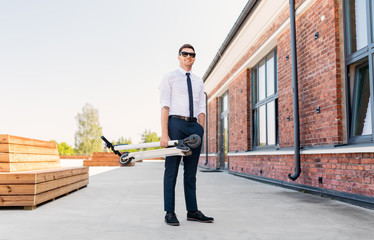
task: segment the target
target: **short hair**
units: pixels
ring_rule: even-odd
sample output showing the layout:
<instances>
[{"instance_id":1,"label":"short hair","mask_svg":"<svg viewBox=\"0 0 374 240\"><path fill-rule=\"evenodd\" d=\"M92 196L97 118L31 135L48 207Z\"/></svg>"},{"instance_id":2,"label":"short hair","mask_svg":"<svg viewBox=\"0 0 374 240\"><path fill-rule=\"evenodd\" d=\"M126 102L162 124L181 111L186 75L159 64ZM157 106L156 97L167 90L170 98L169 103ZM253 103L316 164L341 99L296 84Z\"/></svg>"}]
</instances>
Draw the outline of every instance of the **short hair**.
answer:
<instances>
[{"instance_id":1,"label":"short hair","mask_svg":"<svg viewBox=\"0 0 374 240\"><path fill-rule=\"evenodd\" d=\"M181 46L179 50L179 54L178 52L179 55L184 48L189 48L193 50L195 53L194 47L190 44L185 44Z\"/></svg>"}]
</instances>

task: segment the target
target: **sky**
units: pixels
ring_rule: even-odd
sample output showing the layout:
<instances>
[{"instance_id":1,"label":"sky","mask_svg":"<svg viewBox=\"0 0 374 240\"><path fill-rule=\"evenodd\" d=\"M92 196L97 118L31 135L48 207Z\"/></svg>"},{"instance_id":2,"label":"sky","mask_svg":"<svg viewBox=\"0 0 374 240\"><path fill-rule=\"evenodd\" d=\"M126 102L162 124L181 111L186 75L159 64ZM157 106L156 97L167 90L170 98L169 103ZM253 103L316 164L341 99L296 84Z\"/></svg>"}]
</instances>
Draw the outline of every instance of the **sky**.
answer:
<instances>
[{"instance_id":1,"label":"sky","mask_svg":"<svg viewBox=\"0 0 374 240\"><path fill-rule=\"evenodd\" d=\"M161 134L160 122L159 84L165 73L175 70L179 63L177 59L179 47L185 43L194 45L197 56L192 72L202 77L206 71L246 4L248 0L143 0L139 1L119 0L0 0L0 133L43 140L54 140L58 142L65 142L74 147L74 136L78 128L76 117L87 102L98 110L100 123L104 136L110 140L116 140L121 137L130 138L133 143L139 143L145 129Z\"/></svg>"}]
</instances>

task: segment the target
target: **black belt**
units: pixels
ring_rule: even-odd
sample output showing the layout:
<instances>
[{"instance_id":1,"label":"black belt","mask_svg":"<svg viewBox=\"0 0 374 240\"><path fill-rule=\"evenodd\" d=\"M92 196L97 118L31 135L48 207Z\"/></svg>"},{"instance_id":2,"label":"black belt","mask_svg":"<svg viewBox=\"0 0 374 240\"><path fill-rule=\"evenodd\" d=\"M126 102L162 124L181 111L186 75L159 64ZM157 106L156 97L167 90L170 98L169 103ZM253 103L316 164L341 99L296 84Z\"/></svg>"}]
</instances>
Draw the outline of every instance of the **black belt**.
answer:
<instances>
[{"instance_id":1,"label":"black belt","mask_svg":"<svg viewBox=\"0 0 374 240\"><path fill-rule=\"evenodd\" d=\"M183 116L175 115L170 115L169 118L181 119L182 120L190 122L197 122L197 118L193 117L193 118Z\"/></svg>"}]
</instances>

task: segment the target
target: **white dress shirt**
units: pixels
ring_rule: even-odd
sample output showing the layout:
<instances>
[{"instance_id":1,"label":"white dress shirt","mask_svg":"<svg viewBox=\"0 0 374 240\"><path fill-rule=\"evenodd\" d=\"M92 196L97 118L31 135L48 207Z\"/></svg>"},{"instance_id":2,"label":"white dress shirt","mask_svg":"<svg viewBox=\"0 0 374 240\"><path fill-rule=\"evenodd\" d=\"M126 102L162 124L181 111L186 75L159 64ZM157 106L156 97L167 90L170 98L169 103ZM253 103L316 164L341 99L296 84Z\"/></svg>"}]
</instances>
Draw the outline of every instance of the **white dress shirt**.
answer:
<instances>
[{"instance_id":1,"label":"white dress shirt","mask_svg":"<svg viewBox=\"0 0 374 240\"><path fill-rule=\"evenodd\" d=\"M183 68L179 67L174 71L166 74L162 80L159 86L160 94L160 102L161 108L165 107L165 106L169 107L169 115L190 116L189 111L189 97L188 92L186 71ZM204 85L202 79L190 72L190 76L191 80L193 96L194 117L196 117L201 113L205 114L206 108L206 104L204 90Z\"/></svg>"}]
</instances>

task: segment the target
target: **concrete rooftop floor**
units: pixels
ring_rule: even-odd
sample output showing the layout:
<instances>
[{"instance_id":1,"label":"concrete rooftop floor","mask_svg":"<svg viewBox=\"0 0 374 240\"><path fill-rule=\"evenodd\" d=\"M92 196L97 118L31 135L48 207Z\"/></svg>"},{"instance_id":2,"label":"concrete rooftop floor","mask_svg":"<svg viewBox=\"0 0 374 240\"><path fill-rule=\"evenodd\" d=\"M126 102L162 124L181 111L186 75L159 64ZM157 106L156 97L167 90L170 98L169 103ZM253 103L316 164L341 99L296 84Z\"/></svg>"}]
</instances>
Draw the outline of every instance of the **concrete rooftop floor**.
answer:
<instances>
[{"instance_id":1,"label":"concrete rooftop floor","mask_svg":"<svg viewBox=\"0 0 374 240\"><path fill-rule=\"evenodd\" d=\"M223 172L198 172L198 198L199 208L205 215L215 217L215 222L210 224L187 221L183 193L183 167L180 168L176 191L176 212L181 225L177 227L169 226L164 223L162 182L163 176L163 162L144 161L132 167L90 167L90 182L87 187L42 205L31 211L14 208L0 208L0 240L22 239L70 239L136 239L195 239L236 239L262 239L276 240L289 239L321 239L325 240L336 239L351 239L370 240L374 239L374 211L333 200L261 183L242 178Z\"/></svg>"}]
</instances>

